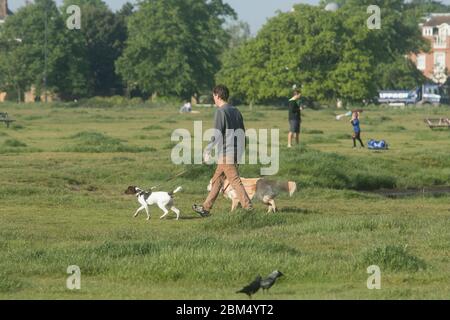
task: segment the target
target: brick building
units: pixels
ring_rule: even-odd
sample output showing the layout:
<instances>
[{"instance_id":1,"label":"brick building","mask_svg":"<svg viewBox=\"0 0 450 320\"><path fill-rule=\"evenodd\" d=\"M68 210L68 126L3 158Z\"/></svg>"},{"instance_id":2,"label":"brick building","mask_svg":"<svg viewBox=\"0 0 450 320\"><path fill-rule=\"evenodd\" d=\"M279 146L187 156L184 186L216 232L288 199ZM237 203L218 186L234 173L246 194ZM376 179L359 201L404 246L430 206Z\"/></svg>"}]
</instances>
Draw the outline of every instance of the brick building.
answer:
<instances>
[{"instance_id":1,"label":"brick building","mask_svg":"<svg viewBox=\"0 0 450 320\"><path fill-rule=\"evenodd\" d=\"M8 9L8 1L6 0L0 0L0 23L3 23L7 16L13 13Z\"/></svg>"},{"instance_id":2,"label":"brick building","mask_svg":"<svg viewBox=\"0 0 450 320\"><path fill-rule=\"evenodd\" d=\"M447 72L450 68L450 13L444 13L442 14L437 13L433 14L430 14L420 26L424 38L430 41L431 50L427 53L420 53L411 57L412 61L416 64L417 68L422 71L426 77L438 83L445 83L448 77Z\"/></svg>"}]
</instances>

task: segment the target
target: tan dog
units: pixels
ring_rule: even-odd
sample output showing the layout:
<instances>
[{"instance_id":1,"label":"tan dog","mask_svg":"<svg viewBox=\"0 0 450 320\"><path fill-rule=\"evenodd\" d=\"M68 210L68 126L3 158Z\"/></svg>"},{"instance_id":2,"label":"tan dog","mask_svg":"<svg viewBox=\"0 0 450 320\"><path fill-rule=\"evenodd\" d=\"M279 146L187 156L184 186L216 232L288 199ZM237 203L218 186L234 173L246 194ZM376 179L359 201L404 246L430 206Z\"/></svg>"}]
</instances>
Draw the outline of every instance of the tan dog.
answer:
<instances>
[{"instance_id":1,"label":"tan dog","mask_svg":"<svg viewBox=\"0 0 450 320\"><path fill-rule=\"evenodd\" d=\"M274 198L281 192L287 192L291 197L297 189L297 185L295 182L291 181L282 182L272 181L262 178L255 178L251 179L241 178L244 187L250 199L253 200L255 197L260 200L265 204L268 205L268 213L277 211L276 204ZM236 193L227 179L225 179L221 191L225 197L232 200L232 204L231 211L234 211L240 203ZM207 189L210 191L212 186L210 181Z\"/></svg>"}]
</instances>

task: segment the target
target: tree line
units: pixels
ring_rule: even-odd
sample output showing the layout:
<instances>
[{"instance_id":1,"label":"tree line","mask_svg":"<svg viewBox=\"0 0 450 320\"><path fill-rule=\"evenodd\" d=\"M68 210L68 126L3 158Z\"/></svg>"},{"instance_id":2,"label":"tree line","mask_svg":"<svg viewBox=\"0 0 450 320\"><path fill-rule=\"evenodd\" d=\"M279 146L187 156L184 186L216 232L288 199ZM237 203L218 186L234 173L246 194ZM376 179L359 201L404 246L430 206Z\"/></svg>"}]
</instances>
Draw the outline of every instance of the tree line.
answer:
<instances>
[{"instance_id":1,"label":"tree line","mask_svg":"<svg viewBox=\"0 0 450 320\"><path fill-rule=\"evenodd\" d=\"M328 0L317 6L298 4L289 12L279 12L265 24L256 36L251 36L248 25L237 20L237 15L233 8L221 0L139 0L136 6L127 3L115 13L101 0L66 0L59 9L53 0L36 0L31 4L20 8L0 26L0 91L15 92L18 96L33 87L39 95L46 88L64 100L78 99L87 97L119 95L148 97L153 96L179 97L185 99L208 92L215 82L226 83L231 89L235 99L248 103L262 103L285 99L294 86L301 87L305 96L316 100L339 99L359 101L373 97L379 89L411 88L426 80L405 55L429 50L429 44L422 39L418 24L423 16L430 12L450 12L450 6L431 0L345 0L337 1L341 6L339 10L330 12L323 9ZM367 6L375 4L381 8L382 23L380 31L366 28ZM67 7L75 4L81 8L81 30L70 30L66 27Z\"/></svg>"}]
</instances>

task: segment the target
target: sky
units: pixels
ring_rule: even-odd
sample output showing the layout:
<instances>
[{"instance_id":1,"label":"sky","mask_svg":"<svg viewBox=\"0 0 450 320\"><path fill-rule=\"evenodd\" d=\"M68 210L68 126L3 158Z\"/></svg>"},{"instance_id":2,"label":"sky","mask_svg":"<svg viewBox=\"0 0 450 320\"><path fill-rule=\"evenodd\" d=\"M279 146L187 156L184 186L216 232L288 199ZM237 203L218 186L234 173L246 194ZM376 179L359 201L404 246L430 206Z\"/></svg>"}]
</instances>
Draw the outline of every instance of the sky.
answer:
<instances>
[{"instance_id":1,"label":"sky","mask_svg":"<svg viewBox=\"0 0 450 320\"><path fill-rule=\"evenodd\" d=\"M232 6L239 15L239 20L242 20L250 24L252 33L255 34L266 21L269 18L275 15L277 10L286 11L290 10L294 4L301 3L314 4L318 4L320 0L223 0ZM120 8L126 1L134 2L134 0L103 0L109 5L111 9L116 10ZM9 6L12 11L25 4L26 0L8 0ZM443 0L441 3L450 4L450 0ZM63 0L56 0L57 4L61 4Z\"/></svg>"},{"instance_id":2,"label":"sky","mask_svg":"<svg viewBox=\"0 0 450 320\"><path fill-rule=\"evenodd\" d=\"M269 18L275 15L277 10L286 11L290 10L294 4L300 3L317 4L320 0L223 0L232 6L239 15L239 20L242 20L250 24L252 33L256 33L259 29L266 21ZM103 0L109 5L111 9L116 10L120 8L127 0ZM26 0L8 0L8 4L11 10L14 11L19 7L25 4ZM61 4L63 0L56 0L57 4ZM134 0L128 0L130 2L134 2Z\"/></svg>"}]
</instances>

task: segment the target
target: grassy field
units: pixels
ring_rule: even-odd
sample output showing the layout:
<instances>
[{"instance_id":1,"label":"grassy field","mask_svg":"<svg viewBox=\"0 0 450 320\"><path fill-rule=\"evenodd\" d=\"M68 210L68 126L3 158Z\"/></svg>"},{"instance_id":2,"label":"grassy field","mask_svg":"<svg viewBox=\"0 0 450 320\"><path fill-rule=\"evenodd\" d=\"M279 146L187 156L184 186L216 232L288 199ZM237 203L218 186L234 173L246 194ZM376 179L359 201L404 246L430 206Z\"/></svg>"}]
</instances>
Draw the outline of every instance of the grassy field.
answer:
<instances>
[{"instance_id":1,"label":"grassy field","mask_svg":"<svg viewBox=\"0 0 450 320\"><path fill-rule=\"evenodd\" d=\"M369 192L375 190L450 185L450 130L432 131L422 122L424 117L450 116L450 108L370 109L362 117L362 139L386 139L392 148L384 153L351 148L351 127L347 120L335 121L335 110L304 111L302 146L289 150L285 148L287 111L268 107L242 108L247 128L280 128L281 142L279 179L294 179L301 189L293 198L279 197L279 214L267 214L264 205L256 204L256 214L229 213L230 203L220 197L211 218L199 219L190 209L193 202L201 202L206 195L206 187L214 168L206 166L174 166L170 160L172 130L176 128L193 129L193 120L204 120L204 127L212 123L213 109L201 109L201 114L179 115L177 106L161 107L67 108L37 105L0 105L0 111L6 111L18 121L9 129L0 125L0 299L7 299L123 299L247 299L233 293L260 274L264 276L278 268L286 275L266 294L258 293L255 298L266 299L450 299L450 195L388 199ZM163 191L182 185L185 190L176 196L177 206L182 212L180 221L159 219L159 208L151 207L152 219L145 222L145 214L133 220L132 215L138 206L135 198L122 194L129 184L148 188L160 184ZM367 267L374 264L380 266L382 274L382 290L367 290ZM71 291L66 288L67 268L70 264L81 267L81 291ZM259 166L241 167L242 176L259 176ZM189 170L185 175L170 182L164 181L185 169Z\"/></svg>"}]
</instances>

